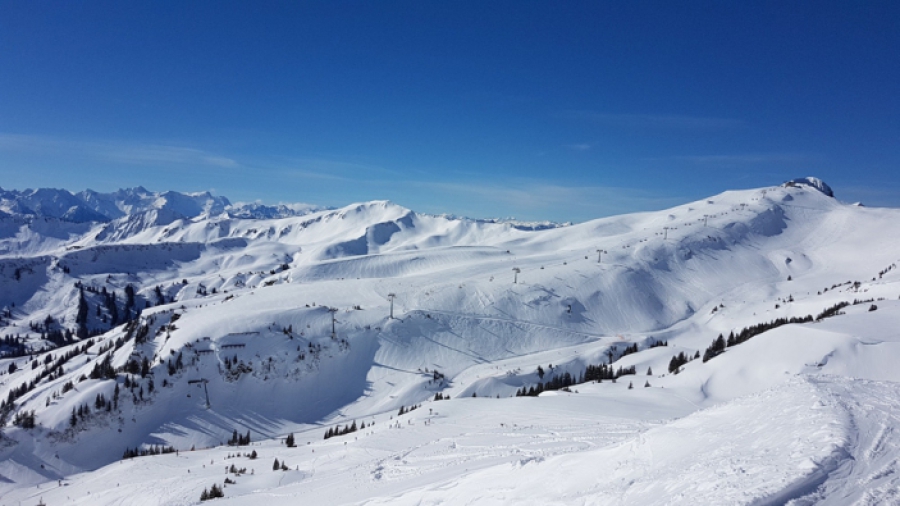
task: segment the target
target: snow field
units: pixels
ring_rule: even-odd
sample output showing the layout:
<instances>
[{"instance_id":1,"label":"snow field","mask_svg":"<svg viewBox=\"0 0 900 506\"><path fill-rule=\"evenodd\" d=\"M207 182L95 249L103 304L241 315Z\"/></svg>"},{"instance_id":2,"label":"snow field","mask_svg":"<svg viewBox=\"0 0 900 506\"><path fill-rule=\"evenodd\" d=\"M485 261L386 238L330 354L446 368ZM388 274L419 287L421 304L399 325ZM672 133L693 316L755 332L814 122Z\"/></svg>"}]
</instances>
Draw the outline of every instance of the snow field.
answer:
<instances>
[{"instance_id":1,"label":"snow field","mask_svg":"<svg viewBox=\"0 0 900 506\"><path fill-rule=\"evenodd\" d=\"M70 360L62 377L46 380L16 402L19 410L36 410L38 429L8 428L0 454L1 500L75 504L194 504L203 488L223 481L227 464L255 470L227 487L223 504L248 504L262 496L274 505L310 501L323 504L821 504L885 504L896 500L897 425L896 360L900 343L900 270L879 271L897 262L897 211L846 206L807 188L772 188L727 193L665 211L612 218L533 233L506 225L419 215L384 201L272 220L249 220L221 217L134 224L135 229L76 239L82 249L63 251L61 242L31 236L28 248L67 264L71 272L45 266L21 284L0 276L17 302L13 331L50 314L72 322L77 298L73 280L118 290L133 282L146 297L159 284L177 301L143 311L150 338L140 345L131 340L115 353L115 367L134 357L148 357L157 391L140 403L124 397L122 412L97 417L75 431L66 429L72 409L113 388L112 380L78 380L99 361L98 348L126 335L122 328L105 333L89 353ZM781 318L815 315L831 305L870 299L822 322L783 326L756 336L706 363L688 362L676 376L666 371L673 354L703 352L716 335ZM610 349L617 350L615 368L635 366L638 375L529 398L509 398L517 389L538 383L537 365L552 374L579 374L585 366L605 363ZM0 396L37 375L22 358L0 360ZM117 462L124 449L154 444L205 449ZM325 428L355 420L376 426L323 442ZM253 433L254 445L241 449L219 447L234 430ZM165 367L181 353L188 366L171 376ZM288 449L277 439L293 431L300 447ZM273 458L286 459L289 472L271 471ZM618 358L625 345L639 344L641 352ZM256 461L227 455L252 450L260 454ZM398 418L398 407L421 403L422 407ZM394 319L388 319L388 293L395 293ZM69 380L76 388L47 402ZM199 383L208 378L209 409ZM428 401L438 393L452 396L450 401ZM234 373L232 358L248 367ZM646 349L659 339L670 345ZM12 360L20 370L5 373Z\"/></svg>"}]
</instances>

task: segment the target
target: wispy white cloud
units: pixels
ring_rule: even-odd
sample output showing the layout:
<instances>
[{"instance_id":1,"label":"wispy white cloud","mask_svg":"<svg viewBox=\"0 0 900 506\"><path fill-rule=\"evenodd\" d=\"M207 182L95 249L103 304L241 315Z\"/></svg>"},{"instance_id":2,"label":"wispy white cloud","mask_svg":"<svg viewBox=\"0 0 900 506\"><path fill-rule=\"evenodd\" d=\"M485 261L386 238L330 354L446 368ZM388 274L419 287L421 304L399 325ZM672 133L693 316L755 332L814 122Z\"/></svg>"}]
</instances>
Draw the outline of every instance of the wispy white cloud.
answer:
<instances>
[{"instance_id":1,"label":"wispy white cloud","mask_svg":"<svg viewBox=\"0 0 900 506\"><path fill-rule=\"evenodd\" d=\"M538 178L509 178L501 182L485 172L458 170L445 170L443 179L433 180L435 171L420 174L416 171L399 172L358 163L324 159L296 159L280 165L274 175L287 186L304 184L299 197L308 200L315 196L321 204L344 205L348 199L361 201L387 198L422 212L448 213L479 217L514 216L523 219L554 219L564 221L581 221L615 214L666 208L683 202L685 198L668 196L645 189L608 186L564 185ZM392 177L383 177L389 173Z\"/></svg>"},{"instance_id":2,"label":"wispy white cloud","mask_svg":"<svg viewBox=\"0 0 900 506\"><path fill-rule=\"evenodd\" d=\"M18 134L0 133L0 150L7 151L32 151L40 149L67 147L65 142L60 139L55 139L47 137L35 136Z\"/></svg>"},{"instance_id":3,"label":"wispy white cloud","mask_svg":"<svg viewBox=\"0 0 900 506\"><path fill-rule=\"evenodd\" d=\"M402 177L403 173L375 165L345 161L340 159L316 158L280 158L275 160L262 160L254 162L256 166L263 167L274 176L283 178L290 181L313 181L341 183L352 186L365 185L371 186L380 184L384 180L379 178L390 179Z\"/></svg>"},{"instance_id":4,"label":"wispy white cloud","mask_svg":"<svg viewBox=\"0 0 900 506\"><path fill-rule=\"evenodd\" d=\"M159 145L134 145L103 148L98 149L97 155L114 162L130 164L147 165L172 164L187 165L206 165L225 168L236 168L240 166L236 160L222 156L214 155L198 149Z\"/></svg>"},{"instance_id":5,"label":"wispy white cloud","mask_svg":"<svg viewBox=\"0 0 900 506\"><path fill-rule=\"evenodd\" d=\"M744 121L736 119L680 115L607 113L585 110L565 110L558 115L565 119L588 121L597 124L616 127L651 129L680 129L684 130L701 129L714 129L737 128L745 125Z\"/></svg>"},{"instance_id":6,"label":"wispy white cloud","mask_svg":"<svg viewBox=\"0 0 900 506\"><path fill-rule=\"evenodd\" d=\"M474 217L496 217L500 209L505 216L515 216L526 219L553 219L578 221L621 213L659 209L682 203L684 198L658 193L642 188L588 185L562 185L543 178L508 178L501 182L488 173L455 169L433 170L421 172L416 170L398 171L362 163L320 158L298 158L279 162L276 175L288 184L315 183L315 195L320 198L368 200L389 198L420 211L441 213L446 212ZM590 144L573 149L590 149ZM335 200L333 204L341 204L342 200ZM434 177L441 172L444 177Z\"/></svg>"},{"instance_id":7,"label":"wispy white cloud","mask_svg":"<svg viewBox=\"0 0 900 506\"><path fill-rule=\"evenodd\" d=\"M483 181L461 182L411 182L410 185L431 194L450 194L465 206L468 202L469 214L476 217L486 201L494 208L501 207L516 213L518 217L529 219L551 216L578 221L622 213L665 208L683 202L683 198L662 195L640 188L631 188L608 186L566 186L535 179L514 179L505 184L489 183Z\"/></svg>"},{"instance_id":8,"label":"wispy white cloud","mask_svg":"<svg viewBox=\"0 0 900 506\"><path fill-rule=\"evenodd\" d=\"M289 167L276 169L273 173L278 177L282 177L286 179L294 181L301 180L318 180L345 183L359 182L359 180L353 178L324 171L317 170L313 168Z\"/></svg>"},{"instance_id":9,"label":"wispy white cloud","mask_svg":"<svg viewBox=\"0 0 900 506\"><path fill-rule=\"evenodd\" d=\"M348 202L388 198L420 211L440 213L444 212L479 217L515 216L521 219L553 219L563 221L581 221L614 214L664 208L684 201L642 188L558 184L551 178L509 178L501 181L488 172L456 169L396 170L341 157L260 157L237 159L201 149L162 143L133 143L98 140L74 140L52 137L0 134L0 151L52 153L62 160L78 158L91 164L101 161L109 165L133 165L165 170L169 175L189 173L209 185L210 174L215 174L231 198L271 202L274 197L281 201L312 201L322 204L343 205ZM243 185L241 177L251 174L276 185ZM129 176L109 182L109 187L144 183ZM593 148L588 142L565 146L572 150L584 151ZM226 176L221 169L232 169Z\"/></svg>"},{"instance_id":10,"label":"wispy white cloud","mask_svg":"<svg viewBox=\"0 0 900 506\"><path fill-rule=\"evenodd\" d=\"M817 155L797 153L751 153L749 154L699 155L680 155L669 157L668 160L684 161L697 164L712 165L743 165L773 163L804 163L821 161L822 157Z\"/></svg>"},{"instance_id":11,"label":"wispy white cloud","mask_svg":"<svg viewBox=\"0 0 900 506\"><path fill-rule=\"evenodd\" d=\"M180 165L209 166L221 168L240 168L240 163L229 157L199 149L172 145L145 143L134 143L104 140L85 140L43 136L0 133L0 151L33 152L37 151L96 159L117 163L137 165Z\"/></svg>"},{"instance_id":12,"label":"wispy white cloud","mask_svg":"<svg viewBox=\"0 0 900 506\"><path fill-rule=\"evenodd\" d=\"M308 158L288 158L276 163L285 170L314 171L324 172L340 176L346 176L356 178L360 176L383 175L400 176L401 172L383 167L378 165L349 161L336 157L327 158L323 157L312 157Z\"/></svg>"}]
</instances>

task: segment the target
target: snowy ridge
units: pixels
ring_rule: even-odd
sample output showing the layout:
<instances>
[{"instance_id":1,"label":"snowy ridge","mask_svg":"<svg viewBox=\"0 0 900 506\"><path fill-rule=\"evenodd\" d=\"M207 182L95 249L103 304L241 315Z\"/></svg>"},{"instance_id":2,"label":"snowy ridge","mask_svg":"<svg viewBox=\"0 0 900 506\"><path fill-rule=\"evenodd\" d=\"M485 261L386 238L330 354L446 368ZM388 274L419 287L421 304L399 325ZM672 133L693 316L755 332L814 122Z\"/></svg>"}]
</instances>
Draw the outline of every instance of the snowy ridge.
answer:
<instances>
[{"instance_id":1,"label":"snowy ridge","mask_svg":"<svg viewBox=\"0 0 900 506\"><path fill-rule=\"evenodd\" d=\"M169 219L154 210L38 235L34 218L12 215L0 267L0 335L26 336L0 347L9 357L0 359L0 399L12 399L0 448L0 496L69 504L115 504L143 489L147 504L193 504L202 490L229 477L223 504L248 504L263 492L273 504L293 504L299 497L320 503L585 504L850 504L883 504L892 500L900 443L893 435L900 396L892 392L900 349L900 273L897 269L900 211L844 205L826 194L824 182L729 192L663 211L615 217L538 231L507 224L419 214L383 200L305 214L248 219L202 206L194 218ZM617 382L581 383L534 397L516 397L516 392L567 374L577 380L591 365L626 370ZM726 336L762 323L770 326L705 362L697 358L670 370L672 357L701 355L719 333ZM125 449L176 448L180 453L117 461ZM368 426L351 434L323 440L325 429L354 422ZM252 435L252 445L239 448L224 445L235 431ZM284 460L289 470L272 472L272 459ZM283 437L295 433L299 447L286 448ZM877 418L865 414L876 398L881 410ZM232 462L248 474L223 472ZM256 450L260 458L235 457ZM403 416L397 410L422 404Z\"/></svg>"}]
</instances>

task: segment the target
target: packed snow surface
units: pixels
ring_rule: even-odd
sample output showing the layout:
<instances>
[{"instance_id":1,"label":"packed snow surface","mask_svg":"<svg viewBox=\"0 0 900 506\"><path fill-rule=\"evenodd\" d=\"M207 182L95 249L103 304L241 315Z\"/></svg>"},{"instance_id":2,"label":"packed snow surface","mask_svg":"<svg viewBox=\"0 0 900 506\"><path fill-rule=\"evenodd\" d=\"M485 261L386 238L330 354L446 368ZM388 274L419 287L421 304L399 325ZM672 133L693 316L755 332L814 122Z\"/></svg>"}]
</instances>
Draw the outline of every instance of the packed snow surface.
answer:
<instances>
[{"instance_id":1,"label":"packed snow surface","mask_svg":"<svg viewBox=\"0 0 900 506\"><path fill-rule=\"evenodd\" d=\"M779 187L728 192L664 211L614 217L563 227L423 215L382 200L328 210L305 206L235 205L207 194L152 193L140 188L110 194L53 190L1 191L0 208L0 389L5 415L0 451L0 504L196 504L214 484L225 492L216 504L459 504L631 504L868 505L900 503L900 368L900 271L900 211L842 204L824 182L808 177ZM122 459L127 453L163 449L171 453ZM617 380L589 377L601 367ZM353 425L356 430L326 438L326 433ZM252 441L228 444L235 434Z\"/></svg>"}]
</instances>

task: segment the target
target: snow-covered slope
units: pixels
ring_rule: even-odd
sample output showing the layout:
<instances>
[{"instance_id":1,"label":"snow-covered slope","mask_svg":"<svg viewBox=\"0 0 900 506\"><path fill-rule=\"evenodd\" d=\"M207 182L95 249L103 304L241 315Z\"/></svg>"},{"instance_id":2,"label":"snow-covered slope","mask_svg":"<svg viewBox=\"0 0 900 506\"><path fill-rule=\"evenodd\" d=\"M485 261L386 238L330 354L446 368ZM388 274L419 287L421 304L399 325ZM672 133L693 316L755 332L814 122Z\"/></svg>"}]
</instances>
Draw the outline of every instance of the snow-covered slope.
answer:
<instances>
[{"instance_id":1,"label":"snow-covered slope","mask_svg":"<svg viewBox=\"0 0 900 506\"><path fill-rule=\"evenodd\" d=\"M523 227L510 223L422 215L383 200L328 210L285 208L307 213L240 214L209 197L157 194L154 206L127 196L77 195L91 211L111 218L108 222L74 223L62 220L18 214L0 215L4 252L0 259L0 332L3 336L0 385L7 421L0 447L0 493L14 500L78 503L191 504L208 487L229 477L225 502L243 504L264 493L273 504L294 504L298 497L321 503L747 504L884 503L896 490L896 419L900 318L900 211L842 205L823 182L808 178L776 187L725 193L664 211L614 217L563 227ZM533 398L515 394L567 374L577 384ZM119 461L126 450L157 445L179 449L179 453ZM577 382L600 364L622 372L617 381ZM357 422L368 428L323 441L326 428ZM223 446L235 432L251 435L251 446ZM736 338L700 358L719 333ZM294 432L299 447L288 449L280 438ZM286 460L288 471L272 471L272 459ZM873 418L866 407L877 401L881 411ZM233 463L249 474L224 472Z\"/></svg>"}]
</instances>

